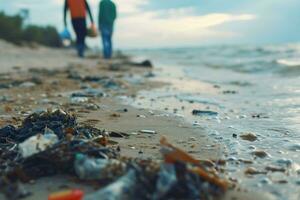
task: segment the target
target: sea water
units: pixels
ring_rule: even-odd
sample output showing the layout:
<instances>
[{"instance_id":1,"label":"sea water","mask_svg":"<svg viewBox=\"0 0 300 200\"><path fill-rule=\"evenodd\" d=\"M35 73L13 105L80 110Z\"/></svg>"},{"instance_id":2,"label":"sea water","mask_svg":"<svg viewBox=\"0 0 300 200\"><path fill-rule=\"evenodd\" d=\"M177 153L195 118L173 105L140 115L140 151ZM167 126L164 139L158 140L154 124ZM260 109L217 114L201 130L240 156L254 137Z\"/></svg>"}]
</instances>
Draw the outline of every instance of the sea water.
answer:
<instances>
[{"instance_id":1,"label":"sea water","mask_svg":"<svg viewBox=\"0 0 300 200\"><path fill-rule=\"evenodd\" d=\"M214 46L194 48L182 48L127 51L138 59L149 58L155 65L155 80L168 82L172 85L150 91L142 91L133 103L135 106L161 110L182 116L196 126L201 127L201 131L205 130L206 134L216 142L226 147L222 154L228 162L227 169L228 177L235 179L245 188L252 190L267 192L273 195L278 199L300 199L300 44L287 44L283 45L255 46L236 45L232 46ZM245 170L249 167L253 167L260 171L266 171L266 166L275 166L279 168L285 168L287 172L268 172L264 174L249 176L244 176ZM246 133L254 133L257 137L257 141L250 142L239 137ZM192 115L193 109L216 112L216 115ZM262 158L256 157L252 153L257 150L267 152L267 157ZM239 159L253 160L253 164L243 164Z\"/></svg>"}]
</instances>

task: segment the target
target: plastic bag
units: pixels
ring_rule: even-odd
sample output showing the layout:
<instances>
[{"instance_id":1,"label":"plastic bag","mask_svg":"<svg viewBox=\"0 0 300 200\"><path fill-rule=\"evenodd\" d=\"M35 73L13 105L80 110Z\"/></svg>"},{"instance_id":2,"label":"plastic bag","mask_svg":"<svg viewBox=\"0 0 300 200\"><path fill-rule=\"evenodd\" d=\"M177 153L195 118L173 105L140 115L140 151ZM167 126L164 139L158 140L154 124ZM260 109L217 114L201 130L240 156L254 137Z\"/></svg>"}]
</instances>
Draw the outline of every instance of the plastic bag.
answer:
<instances>
[{"instance_id":1,"label":"plastic bag","mask_svg":"<svg viewBox=\"0 0 300 200\"><path fill-rule=\"evenodd\" d=\"M71 35L68 29L66 27L60 34L60 36L62 40L66 39L71 40Z\"/></svg>"},{"instance_id":2,"label":"plastic bag","mask_svg":"<svg viewBox=\"0 0 300 200\"><path fill-rule=\"evenodd\" d=\"M68 29L66 28L60 33L60 37L62 42L64 46L69 46L71 43L71 39L72 41L71 35Z\"/></svg>"},{"instance_id":3,"label":"plastic bag","mask_svg":"<svg viewBox=\"0 0 300 200\"><path fill-rule=\"evenodd\" d=\"M30 157L31 156L39 152L45 151L48 148L52 146L58 142L58 138L52 130L48 128L45 128L44 133L45 134L40 134L33 136L29 138L25 141L24 142L19 144L20 153L21 153L24 158Z\"/></svg>"}]
</instances>

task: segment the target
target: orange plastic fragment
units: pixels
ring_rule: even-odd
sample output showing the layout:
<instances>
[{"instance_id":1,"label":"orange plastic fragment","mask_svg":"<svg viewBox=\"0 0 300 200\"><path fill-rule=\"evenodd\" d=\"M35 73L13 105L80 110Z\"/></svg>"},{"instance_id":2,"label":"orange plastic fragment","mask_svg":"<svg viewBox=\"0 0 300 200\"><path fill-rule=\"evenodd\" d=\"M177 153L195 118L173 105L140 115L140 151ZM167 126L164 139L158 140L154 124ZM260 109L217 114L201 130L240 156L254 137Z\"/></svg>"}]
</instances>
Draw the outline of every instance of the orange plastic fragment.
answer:
<instances>
[{"instance_id":1,"label":"orange plastic fragment","mask_svg":"<svg viewBox=\"0 0 300 200\"><path fill-rule=\"evenodd\" d=\"M74 190L69 190L55 193L51 194L48 196L48 200L82 200L84 195L83 191L76 189Z\"/></svg>"},{"instance_id":2,"label":"orange plastic fragment","mask_svg":"<svg viewBox=\"0 0 300 200\"><path fill-rule=\"evenodd\" d=\"M160 141L160 143L163 147L164 146L171 148L173 151L169 153L164 155L165 162L170 163L174 163L179 161L182 162L189 163L197 165L201 164L199 162L199 161L194 158L190 155L184 151L180 149L169 143L165 137L162 137Z\"/></svg>"},{"instance_id":3,"label":"orange plastic fragment","mask_svg":"<svg viewBox=\"0 0 300 200\"><path fill-rule=\"evenodd\" d=\"M226 181L222 180L214 175L207 172L203 169L202 168L199 161L184 151L176 147L170 143L169 143L165 137L162 137L160 141L161 146L162 145L172 150L164 155L164 159L166 163L173 163L180 162L193 164L197 166L190 170L194 173L198 175L204 179L205 180L220 187L225 191L228 187L228 185Z\"/></svg>"},{"instance_id":4,"label":"orange plastic fragment","mask_svg":"<svg viewBox=\"0 0 300 200\"><path fill-rule=\"evenodd\" d=\"M198 175L207 181L220 187L224 191L226 191L228 187L228 185L227 181L220 179L212 174L210 174L205 171L199 167L196 167L190 170L190 171Z\"/></svg>"}]
</instances>

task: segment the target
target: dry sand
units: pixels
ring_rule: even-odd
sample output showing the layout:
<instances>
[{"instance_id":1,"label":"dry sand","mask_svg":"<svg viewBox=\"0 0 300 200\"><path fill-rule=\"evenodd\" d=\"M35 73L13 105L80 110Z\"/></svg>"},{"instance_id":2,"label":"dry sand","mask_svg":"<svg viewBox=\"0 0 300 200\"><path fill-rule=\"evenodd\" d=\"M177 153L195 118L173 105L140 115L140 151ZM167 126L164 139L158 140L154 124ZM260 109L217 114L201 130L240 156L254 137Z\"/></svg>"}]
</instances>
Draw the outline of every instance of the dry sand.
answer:
<instances>
[{"instance_id":1,"label":"dry sand","mask_svg":"<svg viewBox=\"0 0 300 200\"><path fill-rule=\"evenodd\" d=\"M144 68L138 68L126 65L123 59L116 58L112 61L106 62L97 58L77 59L73 51L51 49L40 47L34 49L22 48L0 41L0 78L0 85L17 80L28 83L38 78L41 83L35 85L25 84L7 89L0 89L0 95L8 97L9 101L2 101L0 108L0 125L13 124L17 125L28 114L37 109L61 108L70 112L74 112L78 118L79 122L93 125L98 128L105 129L109 131L119 131L132 134L129 139L113 139L121 148L121 155L126 156L161 159L159 151L159 140L162 135L167 136L170 141L201 160L211 159L215 160L221 157L223 147L212 142L205 134L184 121L184 119L169 115L160 112L134 108L123 103L121 99L115 97L127 95L133 98L140 89L149 89L166 85L161 82L152 82L143 76L152 70ZM103 76L109 77L120 86L120 90L112 90L104 87L92 81L85 81L89 86L102 89L109 97L91 98L83 104L72 105L68 94L73 91L79 90L83 87L82 82L67 77L75 73L85 76L91 75L95 77ZM54 177L39 179L34 184L25 186L34 193L27 200L46 199L48 193L68 187L80 186L89 191L93 189L75 184L70 178ZM271 197L246 191L237 187L235 190L229 191L223 199L273 199ZM130 83L127 79L133 75L140 75L142 81L137 84ZM151 135L138 133L142 129L155 130L158 134ZM99 105L98 109L87 108L84 104L95 105Z\"/></svg>"}]
</instances>

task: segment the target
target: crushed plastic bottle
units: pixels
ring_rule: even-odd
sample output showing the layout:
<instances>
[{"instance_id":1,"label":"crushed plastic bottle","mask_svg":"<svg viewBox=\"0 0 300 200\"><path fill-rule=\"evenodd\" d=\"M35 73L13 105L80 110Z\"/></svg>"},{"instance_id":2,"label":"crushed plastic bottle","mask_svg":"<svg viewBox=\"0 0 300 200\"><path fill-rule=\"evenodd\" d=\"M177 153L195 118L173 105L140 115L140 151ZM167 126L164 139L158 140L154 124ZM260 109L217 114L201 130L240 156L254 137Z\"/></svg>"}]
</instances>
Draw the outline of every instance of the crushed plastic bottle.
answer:
<instances>
[{"instance_id":1,"label":"crushed plastic bottle","mask_svg":"<svg viewBox=\"0 0 300 200\"><path fill-rule=\"evenodd\" d=\"M41 152L52 146L56 143L58 142L58 138L56 134L50 129L45 127L44 134L40 134L33 136L29 138L25 141L23 143L19 144L19 149L23 157L26 158L35 154L39 152Z\"/></svg>"},{"instance_id":2,"label":"crushed plastic bottle","mask_svg":"<svg viewBox=\"0 0 300 200\"><path fill-rule=\"evenodd\" d=\"M134 188L136 188L137 180L136 172L133 168L126 173L126 174L121 177L116 181L104 188L94 193L88 195L82 200L95 200L99 199L104 200L115 200L132 199L135 192Z\"/></svg>"},{"instance_id":3,"label":"crushed plastic bottle","mask_svg":"<svg viewBox=\"0 0 300 200\"><path fill-rule=\"evenodd\" d=\"M85 155L81 154L77 154L76 156L74 165L77 176L81 179L89 180L94 179L99 179L101 174L101 171L106 167L109 162L109 160L105 159L94 159L90 158Z\"/></svg>"}]
</instances>

